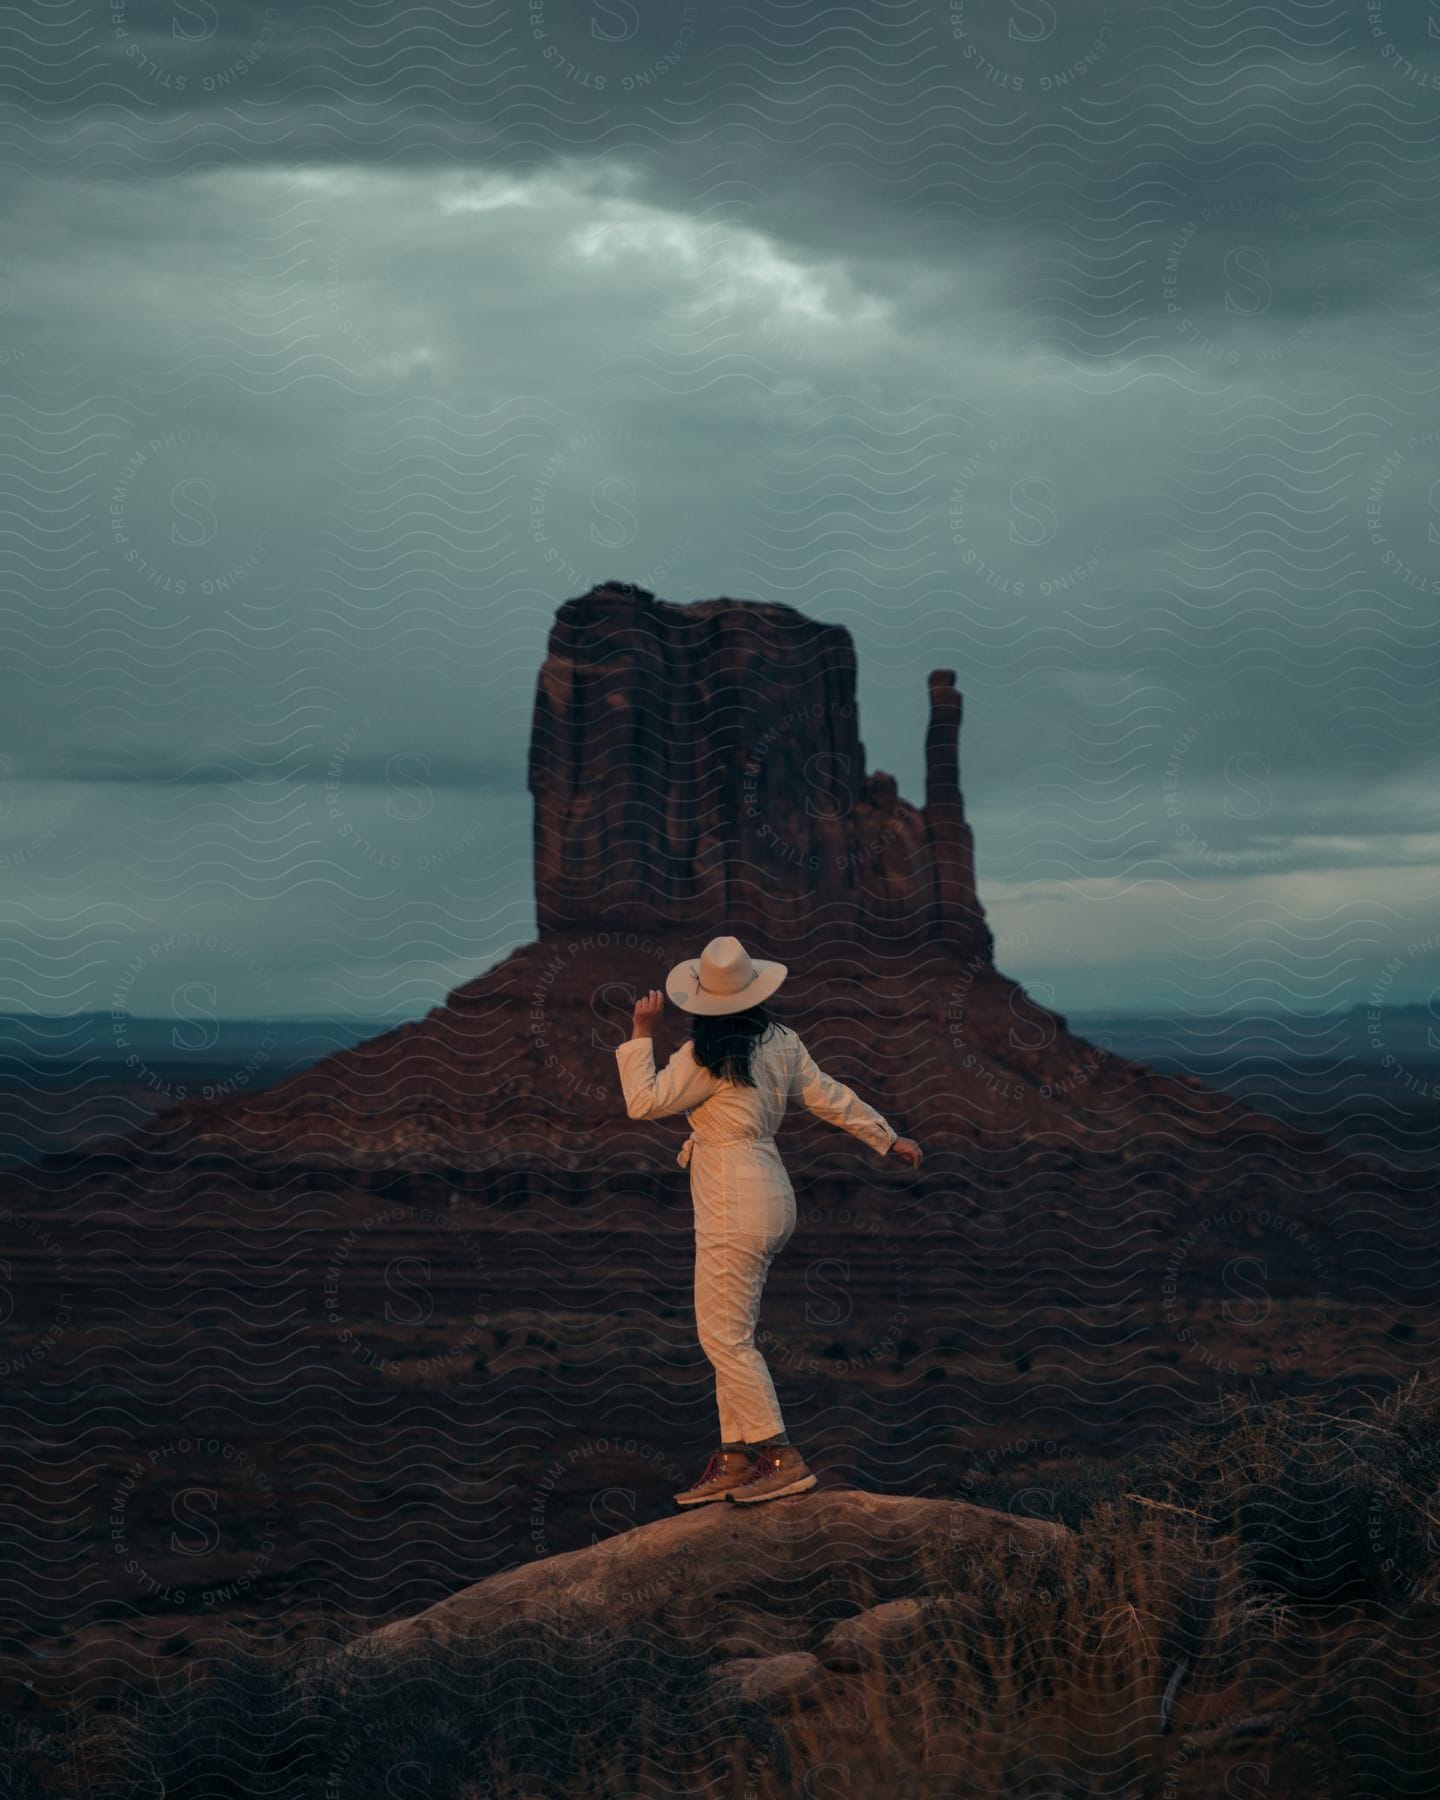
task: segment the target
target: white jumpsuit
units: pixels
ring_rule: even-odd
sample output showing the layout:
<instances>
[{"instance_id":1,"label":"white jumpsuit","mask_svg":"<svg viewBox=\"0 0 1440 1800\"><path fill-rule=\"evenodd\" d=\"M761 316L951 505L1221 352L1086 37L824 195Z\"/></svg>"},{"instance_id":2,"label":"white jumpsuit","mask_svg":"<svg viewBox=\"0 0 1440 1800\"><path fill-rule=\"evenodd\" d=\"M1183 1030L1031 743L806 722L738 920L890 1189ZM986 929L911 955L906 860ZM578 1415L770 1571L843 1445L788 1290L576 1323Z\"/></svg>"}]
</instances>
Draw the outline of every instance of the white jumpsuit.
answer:
<instances>
[{"instance_id":1,"label":"white jumpsuit","mask_svg":"<svg viewBox=\"0 0 1440 1800\"><path fill-rule=\"evenodd\" d=\"M819 1119L850 1132L884 1155L898 1135L883 1116L818 1068L795 1031L772 1022L751 1051L754 1088L721 1078L697 1062L688 1041L656 1075L651 1039L628 1039L615 1051L627 1110L631 1119L656 1119L686 1111L692 1130L676 1161L690 1170L696 1249L694 1296L699 1343L714 1369L721 1442L763 1442L785 1430L770 1373L753 1340L762 1291L772 1257L788 1242L796 1223L794 1191L773 1138L791 1097L798 1097Z\"/></svg>"}]
</instances>

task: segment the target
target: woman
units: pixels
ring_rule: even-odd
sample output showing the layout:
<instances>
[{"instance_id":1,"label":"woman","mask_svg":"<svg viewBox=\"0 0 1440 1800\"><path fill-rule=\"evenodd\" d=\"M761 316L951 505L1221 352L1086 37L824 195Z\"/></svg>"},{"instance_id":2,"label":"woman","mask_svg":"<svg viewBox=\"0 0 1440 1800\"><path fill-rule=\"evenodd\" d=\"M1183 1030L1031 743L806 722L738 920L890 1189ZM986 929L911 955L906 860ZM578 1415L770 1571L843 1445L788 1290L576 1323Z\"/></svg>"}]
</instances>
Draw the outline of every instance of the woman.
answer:
<instances>
[{"instance_id":1,"label":"woman","mask_svg":"<svg viewBox=\"0 0 1440 1800\"><path fill-rule=\"evenodd\" d=\"M788 1242L796 1222L794 1192L773 1138L791 1096L800 1098L815 1115L918 1168L923 1153L849 1089L819 1070L795 1032L771 1018L763 1005L787 976L786 964L751 959L733 935L711 940L698 960L679 963L667 977L666 992L692 1019L692 1038L655 1074L652 1033L665 1003L658 989L634 1004L632 1037L615 1051L627 1110L631 1119L657 1119L686 1111L693 1128L676 1161L690 1170L696 1245L694 1292L699 1343L714 1368L721 1440L695 1486L674 1496L681 1507L725 1499L748 1504L806 1491L817 1482L786 1433L767 1366L753 1342L761 1295L772 1257Z\"/></svg>"}]
</instances>

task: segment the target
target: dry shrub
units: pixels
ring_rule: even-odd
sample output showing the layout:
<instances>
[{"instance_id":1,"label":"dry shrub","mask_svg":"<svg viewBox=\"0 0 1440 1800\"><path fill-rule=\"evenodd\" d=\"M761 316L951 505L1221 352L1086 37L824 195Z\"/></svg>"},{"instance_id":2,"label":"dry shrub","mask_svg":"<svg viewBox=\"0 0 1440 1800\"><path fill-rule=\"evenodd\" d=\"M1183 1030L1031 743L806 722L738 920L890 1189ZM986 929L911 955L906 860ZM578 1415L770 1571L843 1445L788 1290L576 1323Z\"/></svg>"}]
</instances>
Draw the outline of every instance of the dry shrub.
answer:
<instances>
[{"instance_id":1,"label":"dry shrub","mask_svg":"<svg viewBox=\"0 0 1440 1800\"><path fill-rule=\"evenodd\" d=\"M1420 1583L1432 1581L1440 1554L1440 1379L1432 1375L1412 1382L1353 1415L1335 1415L1321 1399L1291 1399L1265 1404L1237 1396L1225 1398L1213 1423L1195 1425L1127 1465L1131 1490L1192 1509L1217 1537L1233 1536L1242 1547L1246 1580L1302 1602L1371 1600L1402 1605Z\"/></svg>"},{"instance_id":2,"label":"dry shrub","mask_svg":"<svg viewBox=\"0 0 1440 1800\"><path fill-rule=\"evenodd\" d=\"M851 1680L843 1703L793 1717L787 1732L796 1765L825 1773L832 1786L805 1789L867 1800L895 1800L898 1795L980 1796L1160 1793L1178 1697L1188 1683L1230 1668L1234 1643L1245 1635L1245 1606L1232 1555L1196 1534L1192 1521L1164 1511L1104 1502L1069 1540L1041 1554L1026 1554L1011 1543L956 1556L954 1590L927 1595L916 1633ZM761 1780L753 1791L764 1800L790 1792L782 1781Z\"/></svg>"}]
</instances>

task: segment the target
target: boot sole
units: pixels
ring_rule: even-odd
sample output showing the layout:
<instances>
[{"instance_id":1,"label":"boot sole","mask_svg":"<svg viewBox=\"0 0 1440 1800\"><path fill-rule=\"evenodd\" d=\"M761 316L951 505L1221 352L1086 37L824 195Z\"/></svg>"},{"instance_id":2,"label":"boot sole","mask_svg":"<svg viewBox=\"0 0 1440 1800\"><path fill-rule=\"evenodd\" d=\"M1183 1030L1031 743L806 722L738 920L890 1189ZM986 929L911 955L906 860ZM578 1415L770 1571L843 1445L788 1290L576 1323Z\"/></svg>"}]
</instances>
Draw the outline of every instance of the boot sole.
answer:
<instances>
[{"instance_id":1,"label":"boot sole","mask_svg":"<svg viewBox=\"0 0 1440 1800\"><path fill-rule=\"evenodd\" d=\"M807 1491L817 1484L818 1478L815 1474L810 1473L784 1486L772 1489L762 1494L743 1496L736 1490L729 1490L727 1498L738 1504L756 1504Z\"/></svg>"},{"instance_id":2,"label":"boot sole","mask_svg":"<svg viewBox=\"0 0 1440 1800\"><path fill-rule=\"evenodd\" d=\"M725 1500L731 1490L723 1490L719 1493L692 1497L683 1499L675 1496L675 1505L682 1507L688 1507L713 1503Z\"/></svg>"}]
</instances>

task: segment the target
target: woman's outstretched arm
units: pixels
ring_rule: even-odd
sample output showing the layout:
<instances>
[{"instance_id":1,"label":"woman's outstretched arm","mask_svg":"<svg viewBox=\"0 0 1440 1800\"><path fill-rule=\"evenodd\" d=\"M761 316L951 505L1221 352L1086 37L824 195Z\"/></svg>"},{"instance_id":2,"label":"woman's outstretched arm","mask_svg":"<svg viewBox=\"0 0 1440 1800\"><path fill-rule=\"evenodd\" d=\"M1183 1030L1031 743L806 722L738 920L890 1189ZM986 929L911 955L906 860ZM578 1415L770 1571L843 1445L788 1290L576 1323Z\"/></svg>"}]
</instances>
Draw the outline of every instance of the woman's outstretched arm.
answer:
<instances>
[{"instance_id":1,"label":"woman's outstretched arm","mask_svg":"<svg viewBox=\"0 0 1440 1800\"><path fill-rule=\"evenodd\" d=\"M918 1166L921 1153L912 1140L901 1137L881 1114L862 1100L849 1088L821 1070L797 1035L797 1053L790 1080L790 1096L799 1098L813 1114L827 1123L851 1133L883 1155L892 1150L914 1166Z\"/></svg>"},{"instance_id":2,"label":"woman's outstretched arm","mask_svg":"<svg viewBox=\"0 0 1440 1800\"><path fill-rule=\"evenodd\" d=\"M635 1005L631 1038L617 1047L616 1056L628 1116L633 1119L657 1119L693 1109L713 1094L722 1079L695 1061L692 1045L687 1042L671 1057L664 1070L657 1074L654 1067L653 1029L664 1003L660 990L653 990Z\"/></svg>"}]
</instances>

